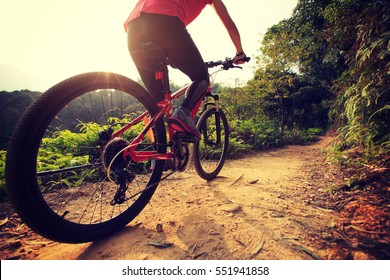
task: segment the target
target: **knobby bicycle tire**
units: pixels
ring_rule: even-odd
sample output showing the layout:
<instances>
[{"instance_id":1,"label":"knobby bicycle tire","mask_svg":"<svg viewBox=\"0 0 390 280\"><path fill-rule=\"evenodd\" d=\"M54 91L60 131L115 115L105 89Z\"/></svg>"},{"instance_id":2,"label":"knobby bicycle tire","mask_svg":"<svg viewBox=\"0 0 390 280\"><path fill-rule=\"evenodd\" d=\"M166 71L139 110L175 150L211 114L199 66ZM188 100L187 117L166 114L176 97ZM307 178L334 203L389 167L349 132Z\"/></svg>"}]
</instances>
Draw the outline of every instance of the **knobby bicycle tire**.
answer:
<instances>
[{"instance_id":1,"label":"knobby bicycle tire","mask_svg":"<svg viewBox=\"0 0 390 280\"><path fill-rule=\"evenodd\" d=\"M217 111L215 107L211 107L202 113L197 123L197 127L201 135L201 139L195 142L193 148L193 154L194 166L199 176L206 180L212 180L219 174L223 166L228 153L229 133L227 118L222 110Z\"/></svg>"},{"instance_id":2,"label":"knobby bicycle tire","mask_svg":"<svg viewBox=\"0 0 390 280\"><path fill-rule=\"evenodd\" d=\"M117 168L115 156L140 130L143 123L139 124L136 132L128 132L106 145L107 152L103 156L101 143L111 131L122 126L138 113L148 111L151 117L158 112L157 106L145 89L135 82L123 76L112 73L96 72L74 76L52 87L33 103L19 121L12 135L6 161L6 182L10 199L19 215L28 226L41 235L56 241L70 243L81 243L100 239L121 229L139 214L151 198L162 175L165 161L138 163L131 162L127 165L126 174L127 186L126 197L134 196L120 203L112 203L114 195L118 188L114 178L108 179L106 165L101 161L113 162L112 169ZM162 118L153 126L151 139L145 142L143 149L166 153L166 137L164 124ZM83 122L78 118L85 118Z\"/></svg>"}]
</instances>

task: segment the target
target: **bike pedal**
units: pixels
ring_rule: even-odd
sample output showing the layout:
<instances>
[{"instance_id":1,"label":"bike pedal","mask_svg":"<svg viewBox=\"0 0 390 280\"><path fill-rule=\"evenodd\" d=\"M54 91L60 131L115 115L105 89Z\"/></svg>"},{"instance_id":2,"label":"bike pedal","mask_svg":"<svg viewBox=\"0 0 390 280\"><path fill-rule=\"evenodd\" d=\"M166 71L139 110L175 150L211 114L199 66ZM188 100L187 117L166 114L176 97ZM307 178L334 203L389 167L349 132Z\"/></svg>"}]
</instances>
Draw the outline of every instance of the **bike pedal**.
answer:
<instances>
[{"instance_id":1,"label":"bike pedal","mask_svg":"<svg viewBox=\"0 0 390 280\"><path fill-rule=\"evenodd\" d=\"M177 136L182 141L188 143L195 143L196 141L195 136L194 136L191 134L183 132L175 132L175 136Z\"/></svg>"},{"instance_id":2,"label":"bike pedal","mask_svg":"<svg viewBox=\"0 0 390 280\"><path fill-rule=\"evenodd\" d=\"M169 171L167 170L176 171L176 165L174 161L175 160L166 160L166 165L165 163L164 171Z\"/></svg>"}]
</instances>

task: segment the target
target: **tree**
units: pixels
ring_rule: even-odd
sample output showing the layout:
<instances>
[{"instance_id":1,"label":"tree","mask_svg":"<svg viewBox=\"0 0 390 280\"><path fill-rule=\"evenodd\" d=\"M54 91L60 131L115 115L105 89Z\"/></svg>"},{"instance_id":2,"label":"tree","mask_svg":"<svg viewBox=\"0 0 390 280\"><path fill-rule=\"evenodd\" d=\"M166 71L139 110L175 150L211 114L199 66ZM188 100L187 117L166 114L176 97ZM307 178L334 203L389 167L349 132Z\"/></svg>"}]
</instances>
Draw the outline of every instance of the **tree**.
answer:
<instances>
[{"instance_id":1,"label":"tree","mask_svg":"<svg viewBox=\"0 0 390 280\"><path fill-rule=\"evenodd\" d=\"M389 75L390 71L390 54L389 45L390 33L388 27L390 23L390 4L386 1L343 0L345 1L335 1L324 10L326 17L335 32L335 36L329 38L331 43L339 48L343 53L348 67L336 82L337 87L340 91L335 108L337 119L339 123L343 124L340 131L343 138L347 145L363 147L368 152L372 150L376 151L378 147L384 148L384 152L388 152L390 148L389 124L390 120L390 97L389 93L390 85Z\"/></svg>"},{"instance_id":2,"label":"tree","mask_svg":"<svg viewBox=\"0 0 390 280\"><path fill-rule=\"evenodd\" d=\"M9 139L12 133L13 129L17 122L20 117L32 102L40 93L36 92L32 92L28 90L21 91L17 91L11 92L1 91L0 94L0 150L5 150L7 147Z\"/></svg>"}]
</instances>

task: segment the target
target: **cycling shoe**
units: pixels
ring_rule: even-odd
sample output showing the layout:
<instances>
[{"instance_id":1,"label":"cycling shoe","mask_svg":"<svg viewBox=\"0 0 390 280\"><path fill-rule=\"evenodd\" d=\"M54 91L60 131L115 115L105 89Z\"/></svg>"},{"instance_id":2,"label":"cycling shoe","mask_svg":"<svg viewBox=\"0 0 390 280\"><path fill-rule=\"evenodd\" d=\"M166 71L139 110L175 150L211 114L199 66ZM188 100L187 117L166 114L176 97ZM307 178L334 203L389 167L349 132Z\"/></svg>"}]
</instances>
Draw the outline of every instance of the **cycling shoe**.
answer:
<instances>
[{"instance_id":1,"label":"cycling shoe","mask_svg":"<svg viewBox=\"0 0 390 280\"><path fill-rule=\"evenodd\" d=\"M191 117L191 111L190 109L183 106L179 106L174 112L171 116L169 120L169 125L175 130L181 132L186 132L191 134L194 135L196 139L200 140L201 136L200 133L196 127Z\"/></svg>"}]
</instances>

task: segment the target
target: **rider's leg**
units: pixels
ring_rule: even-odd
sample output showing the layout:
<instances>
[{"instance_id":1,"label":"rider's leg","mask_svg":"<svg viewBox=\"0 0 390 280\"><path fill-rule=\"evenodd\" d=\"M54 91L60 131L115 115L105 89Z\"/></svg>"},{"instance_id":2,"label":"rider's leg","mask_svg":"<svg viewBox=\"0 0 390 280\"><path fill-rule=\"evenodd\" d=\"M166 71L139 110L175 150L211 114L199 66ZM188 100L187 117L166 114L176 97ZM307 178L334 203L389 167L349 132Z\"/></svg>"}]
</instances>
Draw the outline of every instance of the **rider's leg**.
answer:
<instances>
[{"instance_id":1,"label":"rider's leg","mask_svg":"<svg viewBox=\"0 0 390 280\"><path fill-rule=\"evenodd\" d=\"M193 134L196 138L200 139L200 134L192 119L191 111L203 96L208 86L208 72L201 55L190 35L183 24L179 22L176 27L175 31L176 41L176 45L166 49L166 52L170 60L174 65L177 68L187 75L191 79L192 83L187 90L185 98L181 105L174 112L171 117L170 123L173 128L177 130L183 130Z\"/></svg>"},{"instance_id":2,"label":"rider's leg","mask_svg":"<svg viewBox=\"0 0 390 280\"><path fill-rule=\"evenodd\" d=\"M187 91L186 96L182 104L172 116L183 129L199 138L200 134L191 119L190 112L197 102L203 95L207 87L208 81L208 73L201 55L183 23L176 17L172 17L163 15L143 14L137 19L129 23L128 40L129 49L142 79L146 87L158 101L163 99L161 82L155 80L154 75L156 68L153 62L145 60L144 56L140 54L141 44L150 41L157 43L162 49L174 66L187 75L193 82Z\"/></svg>"},{"instance_id":3,"label":"rider's leg","mask_svg":"<svg viewBox=\"0 0 390 280\"><path fill-rule=\"evenodd\" d=\"M200 81L194 81L187 90L186 97L181 105L175 110L170 119L170 123L172 127L176 130L182 131L186 131L192 134L197 138L200 139L201 136L192 119L191 113L191 109L195 106L197 102L203 95L207 89L208 83L205 79Z\"/></svg>"},{"instance_id":4,"label":"rider's leg","mask_svg":"<svg viewBox=\"0 0 390 280\"><path fill-rule=\"evenodd\" d=\"M151 61L145 52L141 45L149 41L153 41L152 36L148 35L148 32L142 32L143 30L147 30L150 23L143 17L141 17L129 23L128 28L128 47L130 54L139 73L140 77L149 93L153 96L156 102L161 101L164 97L162 93L163 89L163 86L160 80L156 80L155 73L160 70L157 65L155 61Z\"/></svg>"}]
</instances>

